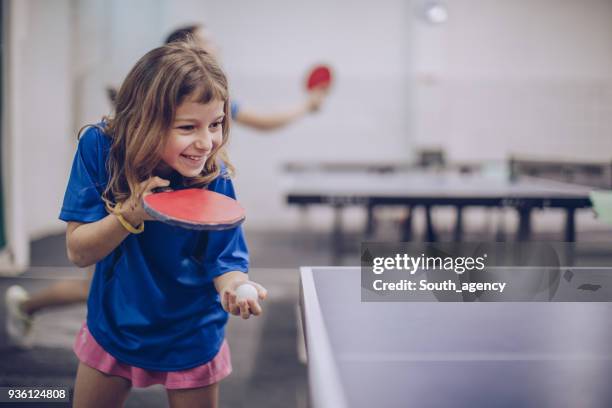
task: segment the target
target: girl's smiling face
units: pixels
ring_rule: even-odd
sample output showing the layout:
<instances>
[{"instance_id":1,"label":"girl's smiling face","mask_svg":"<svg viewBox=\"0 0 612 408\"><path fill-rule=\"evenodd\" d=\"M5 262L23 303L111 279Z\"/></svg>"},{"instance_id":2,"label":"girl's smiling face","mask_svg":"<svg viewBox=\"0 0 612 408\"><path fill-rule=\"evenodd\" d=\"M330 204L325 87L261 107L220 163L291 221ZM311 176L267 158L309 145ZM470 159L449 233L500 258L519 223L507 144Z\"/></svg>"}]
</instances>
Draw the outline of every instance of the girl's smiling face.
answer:
<instances>
[{"instance_id":1,"label":"girl's smiling face","mask_svg":"<svg viewBox=\"0 0 612 408\"><path fill-rule=\"evenodd\" d=\"M170 168L160 169L164 174L172 168L184 177L195 177L201 174L207 159L215 148L222 143L224 112L224 100L214 100L206 104L186 100L177 108L174 121L170 129L166 143L161 155L162 163Z\"/></svg>"}]
</instances>

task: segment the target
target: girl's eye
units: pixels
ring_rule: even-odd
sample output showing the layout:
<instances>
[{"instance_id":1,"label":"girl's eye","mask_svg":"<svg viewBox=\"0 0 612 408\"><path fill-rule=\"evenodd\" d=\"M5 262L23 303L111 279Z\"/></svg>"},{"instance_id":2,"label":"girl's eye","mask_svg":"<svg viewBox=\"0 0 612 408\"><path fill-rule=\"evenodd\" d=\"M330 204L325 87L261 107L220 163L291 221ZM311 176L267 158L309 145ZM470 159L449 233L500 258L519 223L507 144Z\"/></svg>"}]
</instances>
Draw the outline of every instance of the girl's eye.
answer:
<instances>
[{"instance_id":1,"label":"girl's eye","mask_svg":"<svg viewBox=\"0 0 612 408\"><path fill-rule=\"evenodd\" d=\"M182 126L179 126L178 129L185 131L193 131L195 128L195 126L191 125L186 125Z\"/></svg>"},{"instance_id":2,"label":"girl's eye","mask_svg":"<svg viewBox=\"0 0 612 408\"><path fill-rule=\"evenodd\" d=\"M219 122L215 122L210 125L210 127L214 129L218 128L222 126L222 121L217 121Z\"/></svg>"}]
</instances>

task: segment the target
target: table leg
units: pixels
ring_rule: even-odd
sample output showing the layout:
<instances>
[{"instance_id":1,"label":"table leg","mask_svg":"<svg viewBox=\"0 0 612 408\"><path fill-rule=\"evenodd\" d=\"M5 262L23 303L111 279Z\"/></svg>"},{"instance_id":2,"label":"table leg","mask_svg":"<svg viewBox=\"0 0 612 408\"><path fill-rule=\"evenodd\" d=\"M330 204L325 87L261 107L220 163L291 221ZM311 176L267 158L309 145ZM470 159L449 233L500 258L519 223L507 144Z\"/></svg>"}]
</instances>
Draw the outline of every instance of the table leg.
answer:
<instances>
[{"instance_id":1,"label":"table leg","mask_svg":"<svg viewBox=\"0 0 612 408\"><path fill-rule=\"evenodd\" d=\"M456 208L456 219L454 231L454 240L455 242L459 242L462 240L463 236L463 208L461 205L457 205Z\"/></svg>"},{"instance_id":2,"label":"table leg","mask_svg":"<svg viewBox=\"0 0 612 408\"><path fill-rule=\"evenodd\" d=\"M576 238L575 217L576 208L566 208L566 218L565 231L564 237L566 242L575 242Z\"/></svg>"},{"instance_id":3,"label":"table leg","mask_svg":"<svg viewBox=\"0 0 612 408\"><path fill-rule=\"evenodd\" d=\"M526 241L530 239L531 235L531 214L532 208L528 206L518 206L517 209L519 216L519 224L517 236L517 241Z\"/></svg>"},{"instance_id":4,"label":"table leg","mask_svg":"<svg viewBox=\"0 0 612 408\"><path fill-rule=\"evenodd\" d=\"M495 226L496 230L495 231L495 242L504 242L507 240L506 231L506 224L505 220L506 214L506 207L502 206L492 211L496 211L497 218Z\"/></svg>"},{"instance_id":5,"label":"table leg","mask_svg":"<svg viewBox=\"0 0 612 408\"><path fill-rule=\"evenodd\" d=\"M344 207L342 204L336 204L333 206L334 216L333 227L331 236L332 260L333 265L339 264L340 259L342 255L344 242L342 220L343 211Z\"/></svg>"},{"instance_id":6,"label":"table leg","mask_svg":"<svg viewBox=\"0 0 612 408\"><path fill-rule=\"evenodd\" d=\"M413 207L409 206L406 209L407 215L406 213L406 218L402 221L401 226L401 241L403 242L407 242L412 240L412 208Z\"/></svg>"},{"instance_id":7,"label":"table leg","mask_svg":"<svg viewBox=\"0 0 612 408\"><path fill-rule=\"evenodd\" d=\"M374 205L370 204L367 204L366 209L366 223L365 234L366 240L367 240L371 239L374 235L376 227L376 221L374 215Z\"/></svg>"},{"instance_id":8,"label":"table leg","mask_svg":"<svg viewBox=\"0 0 612 408\"><path fill-rule=\"evenodd\" d=\"M432 208L428 204L426 207L425 205L426 217L426 238L427 242L436 242L437 240L437 236L434 228L433 223L431 212Z\"/></svg>"}]
</instances>

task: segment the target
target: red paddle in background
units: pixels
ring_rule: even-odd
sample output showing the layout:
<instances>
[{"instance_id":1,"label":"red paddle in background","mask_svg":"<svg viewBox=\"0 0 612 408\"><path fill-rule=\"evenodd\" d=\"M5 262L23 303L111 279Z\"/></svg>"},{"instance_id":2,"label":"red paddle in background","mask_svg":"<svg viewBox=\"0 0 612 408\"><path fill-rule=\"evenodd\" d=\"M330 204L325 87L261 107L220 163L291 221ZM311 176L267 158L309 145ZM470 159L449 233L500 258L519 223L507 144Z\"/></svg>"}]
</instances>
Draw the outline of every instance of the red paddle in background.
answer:
<instances>
[{"instance_id":1,"label":"red paddle in background","mask_svg":"<svg viewBox=\"0 0 612 408\"><path fill-rule=\"evenodd\" d=\"M332 72L330 67L326 65L317 65L310 70L306 82L306 89L309 91L316 89L325 89L330 87L332 80Z\"/></svg>"},{"instance_id":2,"label":"red paddle in background","mask_svg":"<svg viewBox=\"0 0 612 408\"><path fill-rule=\"evenodd\" d=\"M222 230L237 227L245 220L245 209L235 200L222 194L202 189L193 188L173 191L166 191L150 194L143 198L145 211L155 219L168 224L190 229L205 230Z\"/></svg>"}]
</instances>

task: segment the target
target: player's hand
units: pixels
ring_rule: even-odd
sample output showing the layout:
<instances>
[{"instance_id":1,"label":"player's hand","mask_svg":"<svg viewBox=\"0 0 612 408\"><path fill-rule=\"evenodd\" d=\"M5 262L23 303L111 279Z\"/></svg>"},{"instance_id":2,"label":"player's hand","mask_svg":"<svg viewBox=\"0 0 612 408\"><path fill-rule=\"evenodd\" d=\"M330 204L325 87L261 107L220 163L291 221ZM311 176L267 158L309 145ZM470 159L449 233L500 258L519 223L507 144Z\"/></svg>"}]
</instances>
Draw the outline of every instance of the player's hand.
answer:
<instances>
[{"instance_id":1,"label":"player's hand","mask_svg":"<svg viewBox=\"0 0 612 408\"><path fill-rule=\"evenodd\" d=\"M155 176L140 183L137 188L127 200L120 204L118 211L127 221L134 226L139 226L143 221L154 219L144 210L143 203L143 197L151 194L153 189L163 187L167 187L170 183L168 180Z\"/></svg>"},{"instance_id":2,"label":"player's hand","mask_svg":"<svg viewBox=\"0 0 612 408\"><path fill-rule=\"evenodd\" d=\"M308 92L307 109L310 112L314 112L319 110L322 104L327 96L329 92L329 87L324 88L318 87L320 88L315 88Z\"/></svg>"},{"instance_id":3,"label":"player's hand","mask_svg":"<svg viewBox=\"0 0 612 408\"><path fill-rule=\"evenodd\" d=\"M235 279L226 285L221 291L222 307L223 305L224 310L233 315L240 316L244 319L248 319L252 315L258 316L262 314L262 309L259 303L267 297L267 290L261 285L253 281L241 279ZM248 284L252 286L256 289L257 295L256 299L239 298L236 291L242 284Z\"/></svg>"}]
</instances>

